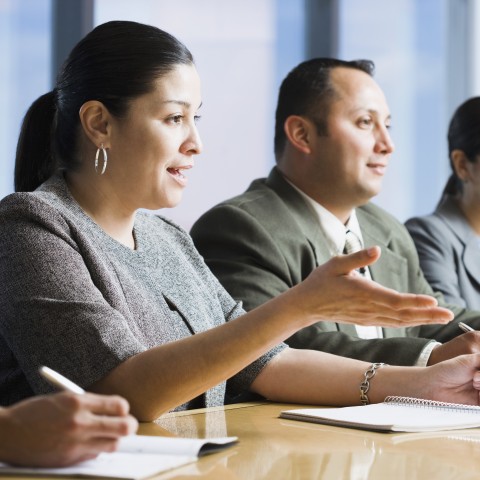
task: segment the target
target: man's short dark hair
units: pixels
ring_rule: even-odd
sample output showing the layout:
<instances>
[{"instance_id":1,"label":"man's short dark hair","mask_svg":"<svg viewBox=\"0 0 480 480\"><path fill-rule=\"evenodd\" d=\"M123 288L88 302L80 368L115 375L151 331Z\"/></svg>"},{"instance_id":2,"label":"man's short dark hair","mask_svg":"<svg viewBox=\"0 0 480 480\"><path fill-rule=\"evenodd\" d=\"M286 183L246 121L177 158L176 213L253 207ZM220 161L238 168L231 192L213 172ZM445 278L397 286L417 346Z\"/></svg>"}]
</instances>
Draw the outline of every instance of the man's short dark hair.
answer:
<instances>
[{"instance_id":1,"label":"man's short dark hair","mask_svg":"<svg viewBox=\"0 0 480 480\"><path fill-rule=\"evenodd\" d=\"M280 87L276 111L275 124L274 153L277 159L283 151L286 143L284 128L285 120L292 115L307 116L315 122L319 135L327 135L327 126L326 122L329 103L335 95L335 90L330 80L330 73L333 68L342 67L360 70L372 76L374 71L374 63L369 60L359 60L347 61L331 58L316 58L301 63L290 72L283 81Z\"/></svg>"}]
</instances>

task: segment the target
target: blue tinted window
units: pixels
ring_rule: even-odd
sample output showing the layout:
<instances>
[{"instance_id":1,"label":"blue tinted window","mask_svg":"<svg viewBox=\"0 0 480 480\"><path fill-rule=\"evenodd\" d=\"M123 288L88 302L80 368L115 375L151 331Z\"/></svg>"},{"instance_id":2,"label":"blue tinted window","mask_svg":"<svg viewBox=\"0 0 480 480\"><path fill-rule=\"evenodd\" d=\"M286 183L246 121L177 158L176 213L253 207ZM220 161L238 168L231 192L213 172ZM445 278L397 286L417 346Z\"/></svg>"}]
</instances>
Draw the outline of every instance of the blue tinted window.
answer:
<instances>
[{"instance_id":1,"label":"blue tinted window","mask_svg":"<svg viewBox=\"0 0 480 480\"><path fill-rule=\"evenodd\" d=\"M384 91L392 113L392 136L396 147L385 178L382 191L375 201L403 221L415 214L429 213L437 202L449 172L446 139L446 132L449 119L447 81L448 25L446 0L398 0L391 2L380 0L341 0L340 5L340 57L348 60L356 58L369 58L377 64L375 77Z\"/></svg>"},{"instance_id":2,"label":"blue tinted window","mask_svg":"<svg viewBox=\"0 0 480 480\"><path fill-rule=\"evenodd\" d=\"M13 175L16 144L23 115L33 101L41 95L51 89L50 78L51 0L9 0L0 2L0 41L2 56L0 66L0 198L13 191Z\"/></svg>"}]
</instances>

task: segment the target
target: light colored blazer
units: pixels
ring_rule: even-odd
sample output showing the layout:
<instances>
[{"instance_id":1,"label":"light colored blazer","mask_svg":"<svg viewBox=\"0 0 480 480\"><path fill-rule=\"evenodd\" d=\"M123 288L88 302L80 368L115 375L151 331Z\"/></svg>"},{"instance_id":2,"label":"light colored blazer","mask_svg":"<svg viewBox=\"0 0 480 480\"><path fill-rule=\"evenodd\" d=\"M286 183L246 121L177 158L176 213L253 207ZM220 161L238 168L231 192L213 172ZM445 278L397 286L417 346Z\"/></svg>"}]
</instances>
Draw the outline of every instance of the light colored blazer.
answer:
<instances>
[{"instance_id":1,"label":"light colored blazer","mask_svg":"<svg viewBox=\"0 0 480 480\"><path fill-rule=\"evenodd\" d=\"M416 245L420 259L421 265L426 278L434 289L442 292L448 302L472 309L480 309L480 237L475 234L452 197L446 196L432 215L410 219L406 225Z\"/></svg>"},{"instance_id":2,"label":"light colored blazer","mask_svg":"<svg viewBox=\"0 0 480 480\"><path fill-rule=\"evenodd\" d=\"M191 232L194 242L210 268L233 297L244 302L244 307L249 311L304 280L314 268L324 263L331 257L316 217L302 197L283 177L275 167L267 178L255 180L245 193L214 206L196 222ZM398 365L414 365L424 347L433 338L443 342L462 333L456 324L459 319L480 328L480 312L468 312L458 307L452 307L457 318L447 326L436 325L410 328L384 328L384 339L360 339L353 325L328 322L319 322L298 332L286 341L293 348L315 349L372 362L385 362ZM401 292L436 295L440 305L446 305L441 294L435 294L423 276L414 244L404 225L373 203L356 209L366 248L378 244L382 250L381 258L370 269L373 279L381 284Z\"/></svg>"}]
</instances>

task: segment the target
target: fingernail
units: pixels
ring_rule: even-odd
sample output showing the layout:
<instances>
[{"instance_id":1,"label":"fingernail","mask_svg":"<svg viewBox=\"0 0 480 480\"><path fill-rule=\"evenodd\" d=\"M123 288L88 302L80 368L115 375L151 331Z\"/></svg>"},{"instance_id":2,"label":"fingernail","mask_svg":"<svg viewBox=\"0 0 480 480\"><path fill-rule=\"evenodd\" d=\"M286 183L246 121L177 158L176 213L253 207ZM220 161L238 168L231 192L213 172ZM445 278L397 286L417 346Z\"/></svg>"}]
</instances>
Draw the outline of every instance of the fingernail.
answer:
<instances>
[{"instance_id":1,"label":"fingernail","mask_svg":"<svg viewBox=\"0 0 480 480\"><path fill-rule=\"evenodd\" d=\"M368 256L372 257L376 255L376 247L371 247L367 249L367 252Z\"/></svg>"}]
</instances>

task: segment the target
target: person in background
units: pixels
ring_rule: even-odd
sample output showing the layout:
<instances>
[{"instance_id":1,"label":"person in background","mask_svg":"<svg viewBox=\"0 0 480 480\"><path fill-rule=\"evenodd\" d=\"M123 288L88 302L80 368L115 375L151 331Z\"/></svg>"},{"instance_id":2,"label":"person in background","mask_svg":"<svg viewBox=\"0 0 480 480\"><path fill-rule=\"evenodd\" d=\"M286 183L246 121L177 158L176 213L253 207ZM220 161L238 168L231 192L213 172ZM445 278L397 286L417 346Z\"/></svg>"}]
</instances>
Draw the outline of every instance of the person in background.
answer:
<instances>
[{"instance_id":1,"label":"person in background","mask_svg":"<svg viewBox=\"0 0 480 480\"><path fill-rule=\"evenodd\" d=\"M0 408L0 461L22 466L43 467L61 467L94 458L102 452L111 452L115 450L120 437L135 433L138 425L137 421L130 415L128 402L120 397L96 395L89 393L81 395L66 392L27 399L7 408Z\"/></svg>"},{"instance_id":2,"label":"person in background","mask_svg":"<svg viewBox=\"0 0 480 480\"><path fill-rule=\"evenodd\" d=\"M142 211L173 207L180 202L190 168L203 148L196 124L202 100L199 77L189 50L173 36L153 26L117 20L97 26L74 47L58 77L54 90L36 99L25 116L17 149L14 193L0 201L0 400L10 403L51 389L37 374L37 365L49 365L85 389L98 393L121 395L128 400L133 415L140 420L153 420L165 411L221 405L248 391L274 401L329 405L349 405L383 401L387 395L402 395L473 404L479 404L480 355L466 355L425 369L371 364L314 351L291 349L281 342L298 330L325 319L367 325L403 326L426 323L445 324L453 318L451 312L436 305L436 300L428 295L402 294L360 277L355 271L378 260L379 249L375 247L333 259L316 269L299 285L248 313L224 289L205 264L187 233L164 217Z\"/></svg>"},{"instance_id":3,"label":"person in background","mask_svg":"<svg viewBox=\"0 0 480 480\"><path fill-rule=\"evenodd\" d=\"M383 92L373 77L374 64L368 60L350 62L329 58L319 58L303 62L293 69L282 82L277 103L274 145L276 164L268 178L255 180L245 193L217 205L197 220L191 231L194 243L215 275L234 298L243 301L246 309L251 310L300 283L320 264L337 255L374 245L381 245L382 255L378 261L361 272L364 276L396 291L437 296L440 305L450 308L455 315L455 321L448 325L425 325L418 328L390 329L339 324L333 320L319 322L299 331L286 341L293 348L315 349L362 360L400 365L426 366L461 354L480 352L480 334L474 332L463 334L456 322L463 321L480 329L480 312L469 312L459 307L447 305L440 294L435 294L423 276L415 247L404 225L370 201L380 190L394 147L390 134L391 114Z\"/></svg>"},{"instance_id":4,"label":"person in background","mask_svg":"<svg viewBox=\"0 0 480 480\"><path fill-rule=\"evenodd\" d=\"M427 216L413 218L405 223L414 241L419 255L421 267L427 280L435 290L442 292L448 302L471 309L480 310L480 97L473 97L461 104L454 113L448 129L448 149L452 173L444 189L441 199L434 212Z\"/></svg>"}]
</instances>

